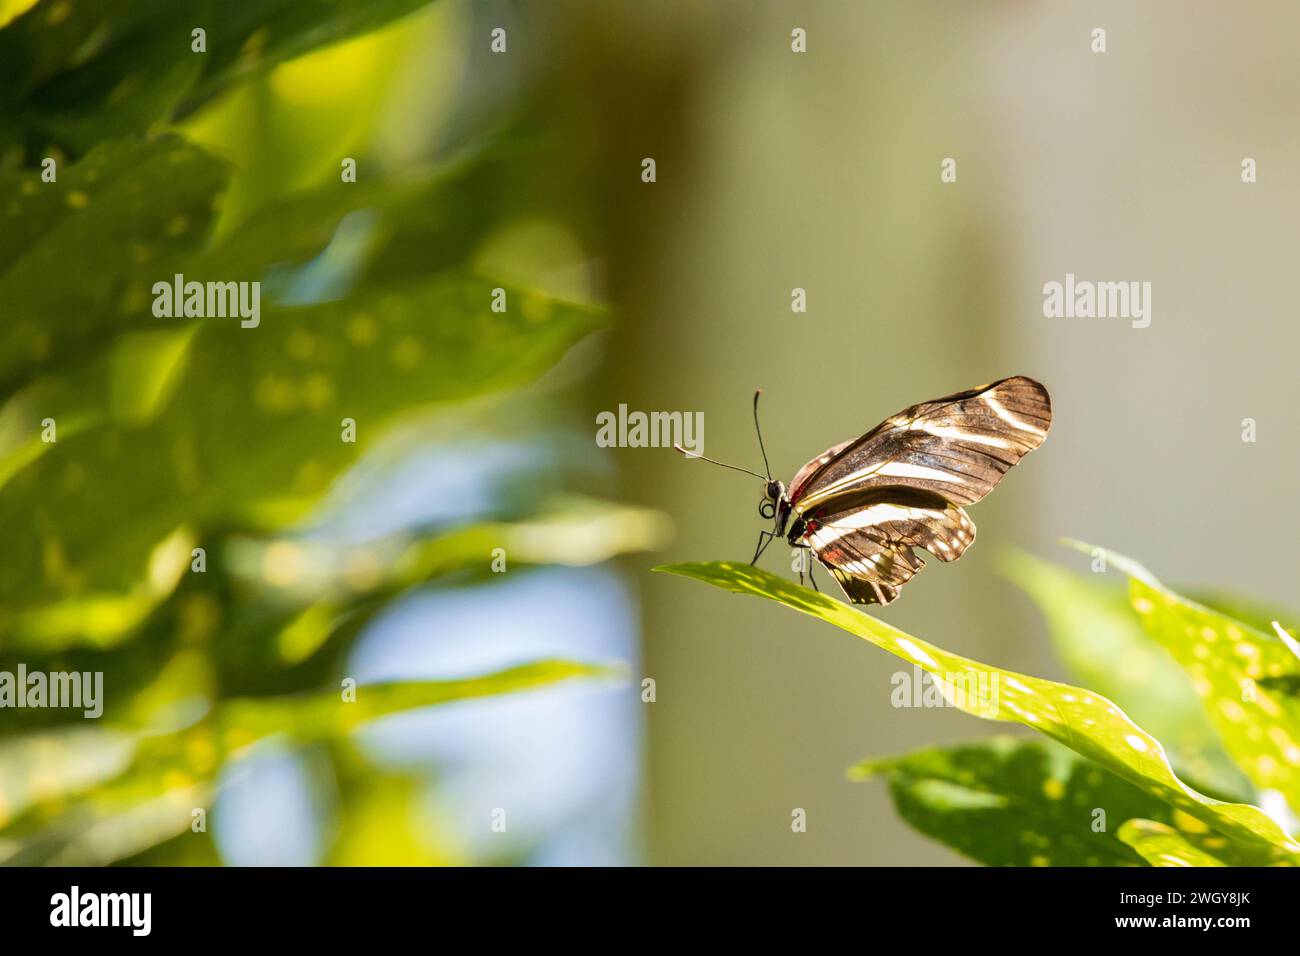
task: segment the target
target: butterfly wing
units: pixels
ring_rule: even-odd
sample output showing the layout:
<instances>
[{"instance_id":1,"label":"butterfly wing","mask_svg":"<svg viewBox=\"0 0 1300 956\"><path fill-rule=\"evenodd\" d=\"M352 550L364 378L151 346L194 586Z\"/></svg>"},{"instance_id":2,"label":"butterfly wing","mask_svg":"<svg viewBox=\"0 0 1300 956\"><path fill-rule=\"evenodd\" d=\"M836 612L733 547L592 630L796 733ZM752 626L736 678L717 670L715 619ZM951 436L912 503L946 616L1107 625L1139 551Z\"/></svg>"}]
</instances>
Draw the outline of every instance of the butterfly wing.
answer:
<instances>
[{"instance_id":1,"label":"butterfly wing","mask_svg":"<svg viewBox=\"0 0 1300 956\"><path fill-rule=\"evenodd\" d=\"M1040 446L1046 437L1051 423L1051 399L1042 384L1021 375L904 409L857 440L838 445L804 466L791 484L790 499L797 516L818 511L841 510L855 499L886 488L901 488L929 492L959 506L981 500L1024 455Z\"/></svg>"},{"instance_id":2,"label":"butterfly wing","mask_svg":"<svg viewBox=\"0 0 1300 956\"><path fill-rule=\"evenodd\" d=\"M1050 396L1042 385L1021 375L904 409L859 439L839 444L803 467L792 482L790 495L794 513L806 522L805 537L817 558L836 578L852 602L887 604L896 598L902 586L924 567L924 561L911 550L919 546L945 561L957 560L975 539L975 526L961 506L981 500L1021 458L1042 444L1051 426Z\"/></svg>"},{"instance_id":3,"label":"butterfly wing","mask_svg":"<svg viewBox=\"0 0 1300 956\"><path fill-rule=\"evenodd\" d=\"M946 562L959 559L975 538L975 524L961 507L924 493L902 493L891 499L883 495L866 505L810 522L806 536L816 558L830 571L853 603L886 605L896 598L902 586L925 566L924 560L911 550L920 547Z\"/></svg>"}]
</instances>

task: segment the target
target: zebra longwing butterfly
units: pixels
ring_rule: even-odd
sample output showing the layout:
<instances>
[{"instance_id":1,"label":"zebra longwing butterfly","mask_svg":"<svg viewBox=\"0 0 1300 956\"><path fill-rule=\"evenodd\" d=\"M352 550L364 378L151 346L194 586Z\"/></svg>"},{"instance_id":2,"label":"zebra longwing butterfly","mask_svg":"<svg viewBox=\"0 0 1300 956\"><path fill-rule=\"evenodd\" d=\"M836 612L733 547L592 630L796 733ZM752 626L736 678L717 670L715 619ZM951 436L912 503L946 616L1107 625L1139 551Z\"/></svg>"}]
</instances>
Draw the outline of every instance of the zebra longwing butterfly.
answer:
<instances>
[{"instance_id":1,"label":"zebra longwing butterfly","mask_svg":"<svg viewBox=\"0 0 1300 956\"><path fill-rule=\"evenodd\" d=\"M754 418L767 476L710 459L705 460L753 475L767 482L759 514L775 522L772 531L761 531L751 564L755 563L771 541L785 536L790 546L806 548L830 571L853 604L888 604L898 597L901 589L926 563L912 549L923 549L946 563L959 559L975 539L975 525L963 508L985 497L1013 465L1044 442L1051 424L1050 396L1042 384L1021 375L905 408L860 437L832 447L803 466L788 486L771 478L757 414L759 391L754 398ZM703 458L677 446L685 456Z\"/></svg>"}]
</instances>

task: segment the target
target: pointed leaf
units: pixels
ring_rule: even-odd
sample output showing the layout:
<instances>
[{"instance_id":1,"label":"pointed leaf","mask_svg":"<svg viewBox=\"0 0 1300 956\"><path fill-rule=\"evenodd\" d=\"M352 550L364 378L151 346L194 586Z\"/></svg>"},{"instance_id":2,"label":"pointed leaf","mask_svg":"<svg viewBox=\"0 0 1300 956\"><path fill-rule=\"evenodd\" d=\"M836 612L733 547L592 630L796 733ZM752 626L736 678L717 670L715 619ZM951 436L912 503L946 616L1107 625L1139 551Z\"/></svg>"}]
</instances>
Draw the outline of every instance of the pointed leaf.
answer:
<instances>
[{"instance_id":1,"label":"pointed leaf","mask_svg":"<svg viewBox=\"0 0 1300 956\"><path fill-rule=\"evenodd\" d=\"M154 281L171 276L175 265L202 246L230 173L225 163L198 148L173 137L147 141L123 140L104 143L79 162L60 167L56 183L42 183L38 173L0 173L0 299L6 303L6 320L0 324L0 395L7 394L55 365L94 357L105 339L124 330L160 330L160 321L152 314L150 289ZM174 330L174 321L161 330Z\"/></svg>"},{"instance_id":2,"label":"pointed leaf","mask_svg":"<svg viewBox=\"0 0 1300 956\"><path fill-rule=\"evenodd\" d=\"M1068 750L1043 742L1002 737L949 747L923 750L898 757L866 760L850 769L851 779L885 776L898 814L915 829L982 864L1004 866L1135 866L1142 862L1114 833L1122 821L1139 815L1169 821L1175 813L1165 802Z\"/></svg>"},{"instance_id":3,"label":"pointed leaf","mask_svg":"<svg viewBox=\"0 0 1300 956\"><path fill-rule=\"evenodd\" d=\"M155 603L175 584L175 550L157 550L181 530L259 518L281 524L300 517L344 467L351 464L397 414L418 404L452 400L524 383L551 366L568 347L599 324L595 311L514 289L505 314L489 310L494 282L471 275L449 273L375 296L367 306L344 302L264 313L259 328L241 328L238 321L204 323L189 346L189 366L166 407L146 427L110 426L70 437L12 477L0 498L0 532L7 544L0 558L0 603L7 609L0 630L46 627L47 604L65 599L122 600L142 594ZM344 419L355 422L355 444L344 440ZM121 626L131 628L136 622L126 614ZM34 579L31 568L46 569Z\"/></svg>"},{"instance_id":4,"label":"pointed leaf","mask_svg":"<svg viewBox=\"0 0 1300 956\"><path fill-rule=\"evenodd\" d=\"M1145 819L1129 819L1119 829L1117 837L1139 853L1150 865L1159 867L1296 866L1294 859L1283 853L1244 851L1219 834L1203 829L1188 828L1186 818L1180 818L1182 827L1175 827L1161 822Z\"/></svg>"},{"instance_id":5,"label":"pointed leaf","mask_svg":"<svg viewBox=\"0 0 1300 956\"><path fill-rule=\"evenodd\" d=\"M1079 574L1021 551L1006 551L1000 564L1005 575L1033 598L1049 622L1052 641L1070 675L1084 685L1114 700L1132 719L1163 743L1176 770L1217 791L1244 797L1251 793L1249 784L1225 753L1186 674L1167 652L1145 632L1124 591L1095 580L1095 575Z\"/></svg>"},{"instance_id":6,"label":"pointed leaf","mask_svg":"<svg viewBox=\"0 0 1300 956\"><path fill-rule=\"evenodd\" d=\"M1164 647L1191 678L1191 682L1228 753L1257 787L1281 792L1293 809L1300 809L1300 701L1285 692L1285 682L1300 676L1300 654L1279 635L1258 630L1221 612L1199 604L1167 588L1136 561L1107 550L1107 563L1129 576L1129 598L1147 633ZM1074 546L1091 551L1095 548L1079 543Z\"/></svg>"},{"instance_id":7,"label":"pointed leaf","mask_svg":"<svg viewBox=\"0 0 1300 956\"><path fill-rule=\"evenodd\" d=\"M1300 853L1300 845L1257 806L1220 802L1195 791L1175 775L1159 742L1136 725L1114 703L1088 690L1007 671L955 655L905 633L840 602L755 567L731 562L673 564L658 570L690 577L736 593L767 598L836 626L924 669L949 689L949 698L956 707L983 718L1021 723L1047 735L1164 801L1248 846L1279 847L1289 853Z\"/></svg>"}]
</instances>

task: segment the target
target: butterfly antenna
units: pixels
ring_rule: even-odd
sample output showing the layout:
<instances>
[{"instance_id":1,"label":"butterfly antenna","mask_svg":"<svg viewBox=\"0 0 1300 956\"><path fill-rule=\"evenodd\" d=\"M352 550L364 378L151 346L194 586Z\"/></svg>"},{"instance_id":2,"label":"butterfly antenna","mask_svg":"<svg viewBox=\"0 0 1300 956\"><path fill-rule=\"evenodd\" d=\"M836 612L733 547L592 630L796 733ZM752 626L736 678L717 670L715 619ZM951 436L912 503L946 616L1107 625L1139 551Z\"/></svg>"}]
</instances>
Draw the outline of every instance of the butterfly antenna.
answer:
<instances>
[{"instance_id":1,"label":"butterfly antenna","mask_svg":"<svg viewBox=\"0 0 1300 956\"><path fill-rule=\"evenodd\" d=\"M753 476L763 480L765 476L741 467L725 463L694 453L689 452L679 444L674 444L673 448L687 458L699 459L726 468L742 472Z\"/></svg>"},{"instance_id":2,"label":"butterfly antenna","mask_svg":"<svg viewBox=\"0 0 1300 956\"><path fill-rule=\"evenodd\" d=\"M755 425L767 475L767 480L771 482L771 474L761 432L759 425L758 412L758 402L761 395L761 389L757 389L754 396L753 405L753 412Z\"/></svg>"}]
</instances>

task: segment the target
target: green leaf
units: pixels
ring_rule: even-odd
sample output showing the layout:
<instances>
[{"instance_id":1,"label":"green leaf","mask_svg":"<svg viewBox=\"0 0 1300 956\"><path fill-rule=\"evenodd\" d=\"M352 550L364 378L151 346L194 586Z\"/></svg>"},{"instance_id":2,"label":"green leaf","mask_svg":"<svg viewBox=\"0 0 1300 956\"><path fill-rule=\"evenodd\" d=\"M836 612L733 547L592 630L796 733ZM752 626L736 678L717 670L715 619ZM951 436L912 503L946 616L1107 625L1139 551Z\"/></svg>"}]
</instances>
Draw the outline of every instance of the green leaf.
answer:
<instances>
[{"instance_id":1,"label":"green leaf","mask_svg":"<svg viewBox=\"0 0 1300 956\"><path fill-rule=\"evenodd\" d=\"M849 770L851 778L860 780L879 775L886 777L896 810L913 828L982 864L1006 866L1133 866L1141 863L1129 847L1117 839L1114 832L1122 821L1141 815L1170 822L1175 812L1163 801L1066 749L1042 742L1002 737L949 747L928 749L897 757L865 760Z\"/></svg>"},{"instance_id":2,"label":"green leaf","mask_svg":"<svg viewBox=\"0 0 1300 956\"><path fill-rule=\"evenodd\" d=\"M1247 796L1251 787L1224 751L1186 674L1162 647L1147 635L1124 592L1095 580L1095 576L1078 574L1019 550L1007 550L1000 561L1003 573L1033 598L1049 622L1052 641L1070 675L1083 685L1114 700L1132 719L1164 744L1174 770L1220 793Z\"/></svg>"},{"instance_id":3,"label":"green leaf","mask_svg":"<svg viewBox=\"0 0 1300 956\"><path fill-rule=\"evenodd\" d=\"M576 679L621 678L622 671L610 666L559 660L542 660L471 678L395 682L358 686L354 703L345 701L339 689L304 695L237 699L224 702L201 723L174 733L138 736L126 771L91 788L65 787L0 816L0 865L28 865L50 862L60 865L103 865L170 838L189 826L192 807L208 805L217 770L252 744L276 734L298 743L336 739L375 719L412 710L537 689ZM14 784L0 762L0 793Z\"/></svg>"},{"instance_id":4,"label":"green leaf","mask_svg":"<svg viewBox=\"0 0 1300 956\"><path fill-rule=\"evenodd\" d=\"M97 726L86 726L88 722L82 719L76 726L0 741L0 829L30 806L46 802L53 803L120 775L129 765L135 747L130 735Z\"/></svg>"},{"instance_id":5,"label":"green leaf","mask_svg":"<svg viewBox=\"0 0 1300 956\"><path fill-rule=\"evenodd\" d=\"M1165 824L1150 820L1132 819L1124 823L1118 834L1118 838L1138 852L1151 866L1164 867L1223 867L1228 865L1217 857L1190 842L1185 835Z\"/></svg>"},{"instance_id":6,"label":"green leaf","mask_svg":"<svg viewBox=\"0 0 1300 956\"><path fill-rule=\"evenodd\" d=\"M0 142L23 147L29 156L51 145L76 155L107 136L146 131L190 110L220 90L309 51L371 30L425 5L430 0L259 0L255 3L231 3L220 0L44 0L0 30ZM192 29L206 29L206 53L192 52Z\"/></svg>"},{"instance_id":7,"label":"green leaf","mask_svg":"<svg viewBox=\"0 0 1300 956\"><path fill-rule=\"evenodd\" d=\"M413 778L388 772L365 760L345 741L329 747L339 803L338 822L326 861L327 866L462 866L472 862L459 848L458 836L440 820L427 799L426 788Z\"/></svg>"},{"instance_id":8,"label":"green leaf","mask_svg":"<svg viewBox=\"0 0 1300 956\"><path fill-rule=\"evenodd\" d=\"M299 741L327 739L345 734L367 722L404 711L532 689L575 678L612 677L618 672L607 666L546 659L482 676L464 679L405 681L358 686L355 702L345 702L337 689L307 696L239 699L223 702L215 719L225 748L236 750L272 734L285 734Z\"/></svg>"},{"instance_id":9,"label":"green leaf","mask_svg":"<svg viewBox=\"0 0 1300 956\"><path fill-rule=\"evenodd\" d=\"M1180 829L1161 822L1145 819L1132 819L1125 822L1118 831L1118 838L1137 852L1152 866L1163 867L1286 866L1296 866L1294 859L1280 853L1261 853L1242 850L1220 835L1211 831Z\"/></svg>"},{"instance_id":10,"label":"green leaf","mask_svg":"<svg viewBox=\"0 0 1300 956\"><path fill-rule=\"evenodd\" d=\"M1300 845L1257 806L1221 802L1195 791L1175 775L1159 742L1135 724L1113 702L1088 690L1011 672L969 660L910 636L847 605L752 566L727 562L673 564L658 570L694 578L735 593L767 598L839 627L929 672L956 707L982 718L1021 723L1042 733L1246 846L1278 847L1292 854L1300 853Z\"/></svg>"},{"instance_id":11,"label":"green leaf","mask_svg":"<svg viewBox=\"0 0 1300 956\"><path fill-rule=\"evenodd\" d=\"M1265 677L1260 679L1259 684L1293 698L1300 696L1300 674L1287 674L1275 677ZM1274 630L1282 641L1294 649L1300 646L1295 634L1287 630L1275 620L1272 624Z\"/></svg>"},{"instance_id":12,"label":"green leaf","mask_svg":"<svg viewBox=\"0 0 1300 956\"><path fill-rule=\"evenodd\" d=\"M182 140L166 138L149 141L123 140L106 143L75 164L60 169L56 183L42 183L37 174L0 173L0 299L6 303L6 320L0 326L0 394L10 393L55 365L94 359L103 340L125 330L159 331L159 320L152 315L150 289L154 281L171 275L175 266L204 245L213 218L215 202L229 181L227 164Z\"/></svg>"},{"instance_id":13,"label":"green leaf","mask_svg":"<svg viewBox=\"0 0 1300 956\"><path fill-rule=\"evenodd\" d=\"M208 320L165 320L161 327L150 306L152 283L183 272L188 278L265 280L263 301L271 302L284 278L327 264L336 276L349 276L338 291L357 303L404 288L463 261L481 238L520 209L502 202L502 181L515 178L536 142L522 130L509 128L497 131L429 176L409 181L370 180L342 188L337 183L281 198L204 249L213 207L226 188L226 165L197 149L174 140L110 142L60 175L60 184L41 184L35 174L0 174L0 197L6 184L12 189L10 230L0 229L0 251L9 250L10 265L0 268L0 293L16 297L9 322L0 328L0 392L15 391L0 403L0 485L54 446L43 439L42 421L54 420L60 440L113 421L149 421L163 406L188 354L194 331ZM75 274L96 277L90 283L50 283L47 275L66 264ZM340 227L351 215L359 225L353 230ZM65 201L78 196L75 209Z\"/></svg>"},{"instance_id":14,"label":"green leaf","mask_svg":"<svg viewBox=\"0 0 1300 956\"><path fill-rule=\"evenodd\" d=\"M516 123L490 129L425 175L396 179L368 177L356 183L333 182L271 198L237 223L224 222L214 245L195 258L191 271L204 277L260 275L271 266L299 265L315 258L339 236L339 224L348 217L362 216L373 223L371 244L364 247L363 270L357 284L382 287L465 262L483 238L518 217L537 214L545 198L518 191L517 184L551 145L536 132Z\"/></svg>"},{"instance_id":15,"label":"green leaf","mask_svg":"<svg viewBox=\"0 0 1300 956\"><path fill-rule=\"evenodd\" d=\"M1300 702L1276 685L1300 674L1300 654L1278 634L1266 633L1171 591L1134 560L1106 550L1107 563L1129 576L1129 598L1147 633L1164 647L1188 674L1210 720L1231 757L1258 788L1280 791L1293 809L1300 808ZM1075 542L1077 548L1093 552L1094 547Z\"/></svg>"},{"instance_id":16,"label":"green leaf","mask_svg":"<svg viewBox=\"0 0 1300 956\"><path fill-rule=\"evenodd\" d=\"M1268 632L1274 630L1274 621L1300 621L1300 615L1295 609L1257 600L1251 597L1218 589L1183 588L1179 591L1184 597L1229 617L1246 623L1257 630Z\"/></svg>"},{"instance_id":17,"label":"green leaf","mask_svg":"<svg viewBox=\"0 0 1300 956\"><path fill-rule=\"evenodd\" d=\"M361 545L329 539L277 537L259 540L241 536L231 540L228 556L233 572L253 588L264 588L275 603L344 602L362 593L392 593L461 569L489 569L494 551L500 548L508 557L510 567L541 565L585 566L599 563L620 554L654 550L667 542L672 524L660 512L568 495L544 503L534 515L511 521L485 521L450 529L435 536L419 537L404 531ZM297 574L268 581L265 571L278 560L299 569Z\"/></svg>"},{"instance_id":18,"label":"green leaf","mask_svg":"<svg viewBox=\"0 0 1300 956\"><path fill-rule=\"evenodd\" d=\"M72 436L11 478L0 501L0 531L7 543L0 561L0 632L47 628L51 602L74 600L110 607L127 600L129 609L106 611L105 629L136 627L139 612L164 598L188 563L187 549L175 546L207 527L253 521L279 525L302 516L340 471L354 461L399 413L419 404L454 400L527 382L551 366L568 347L600 324L595 311L511 288L507 313L489 309L494 282L467 274L447 273L376 295L364 306L348 302L264 311L259 328L243 329L237 321L203 323L189 347L189 367L163 412L145 427L111 426ZM356 422L356 443L342 441L344 418Z\"/></svg>"},{"instance_id":19,"label":"green leaf","mask_svg":"<svg viewBox=\"0 0 1300 956\"><path fill-rule=\"evenodd\" d=\"M86 607L75 602L57 621L59 629L11 633L8 653L0 654L0 670L13 670L21 659L31 669L112 674L105 688L105 719L132 730L174 726L196 707L213 705L218 691L226 696L284 693L314 688L336 675L359 634L401 593L458 571L458 583L492 580L493 548L504 547L513 572L534 564L591 564L619 554L660 546L668 529L666 519L656 512L585 499L562 498L519 522L481 522L425 538L405 531L383 539L345 545L323 538L254 539L241 535L209 549L206 574L186 574L177 590L134 631L101 635L87 631ZM0 737L61 725L83 723L77 710L26 709L0 725Z\"/></svg>"}]
</instances>

